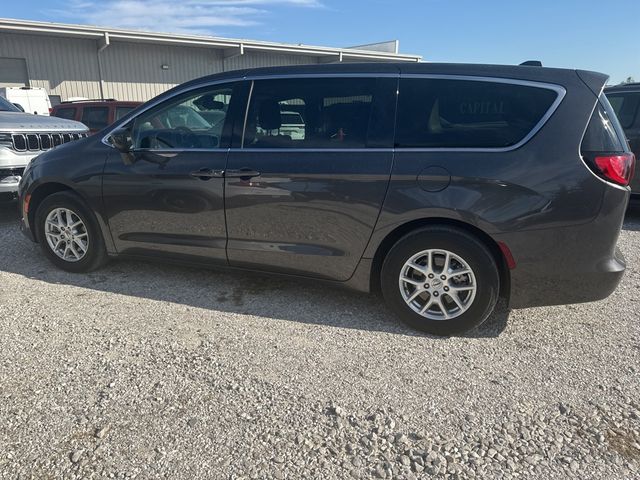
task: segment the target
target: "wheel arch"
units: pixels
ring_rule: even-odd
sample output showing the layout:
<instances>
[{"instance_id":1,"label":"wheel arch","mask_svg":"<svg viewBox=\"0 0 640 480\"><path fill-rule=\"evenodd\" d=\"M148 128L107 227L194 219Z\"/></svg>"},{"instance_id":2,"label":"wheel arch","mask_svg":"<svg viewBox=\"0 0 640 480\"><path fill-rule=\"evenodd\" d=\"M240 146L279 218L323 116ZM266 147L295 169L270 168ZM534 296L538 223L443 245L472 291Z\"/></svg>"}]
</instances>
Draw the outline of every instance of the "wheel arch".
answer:
<instances>
[{"instance_id":1,"label":"wheel arch","mask_svg":"<svg viewBox=\"0 0 640 480\"><path fill-rule=\"evenodd\" d=\"M370 287L371 291L380 292L380 277L383 263L386 256L395 243L407 234L424 227L442 225L457 228L466 232L472 235L482 242L490 251L496 263L500 277L500 296L508 299L510 294L510 272L507 261L498 243L488 234L482 230L470 224L458 220L441 217L431 217L412 220L397 227L386 236L379 244L373 258L370 279Z\"/></svg>"},{"instance_id":2,"label":"wheel arch","mask_svg":"<svg viewBox=\"0 0 640 480\"><path fill-rule=\"evenodd\" d=\"M37 186L31 193L31 196L29 202L28 217L29 227L33 233L35 230L35 215L40 205L45 198L55 193L66 191L77 193L70 187L62 183L54 182L48 182ZM35 233L33 237L37 240Z\"/></svg>"}]
</instances>

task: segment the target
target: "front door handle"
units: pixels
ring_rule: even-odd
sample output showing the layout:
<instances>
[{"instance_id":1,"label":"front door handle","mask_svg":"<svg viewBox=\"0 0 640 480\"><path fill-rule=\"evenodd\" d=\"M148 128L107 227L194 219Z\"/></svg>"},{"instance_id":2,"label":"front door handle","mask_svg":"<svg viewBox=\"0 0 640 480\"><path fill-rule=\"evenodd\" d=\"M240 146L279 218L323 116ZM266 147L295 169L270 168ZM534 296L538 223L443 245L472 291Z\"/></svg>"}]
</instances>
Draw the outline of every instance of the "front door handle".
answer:
<instances>
[{"instance_id":1,"label":"front door handle","mask_svg":"<svg viewBox=\"0 0 640 480\"><path fill-rule=\"evenodd\" d=\"M191 176L205 180L212 178L220 178L224 177L224 170L215 170L207 168L203 168L201 169L190 173Z\"/></svg>"},{"instance_id":2,"label":"front door handle","mask_svg":"<svg viewBox=\"0 0 640 480\"><path fill-rule=\"evenodd\" d=\"M225 173L225 177L230 178L239 178L243 179L245 178L249 179L253 177L257 177L260 176L260 172L253 170L249 168L242 168L237 170L227 170Z\"/></svg>"}]
</instances>

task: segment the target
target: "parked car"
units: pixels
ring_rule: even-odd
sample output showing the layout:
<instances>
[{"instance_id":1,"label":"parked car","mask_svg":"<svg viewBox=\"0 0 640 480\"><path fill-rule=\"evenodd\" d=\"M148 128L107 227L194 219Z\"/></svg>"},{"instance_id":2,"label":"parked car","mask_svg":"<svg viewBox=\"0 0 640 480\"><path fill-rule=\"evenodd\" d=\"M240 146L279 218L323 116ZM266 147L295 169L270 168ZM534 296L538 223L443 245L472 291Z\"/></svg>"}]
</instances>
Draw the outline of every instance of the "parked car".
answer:
<instances>
[{"instance_id":1,"label":"parked car","mask_svg":"<svg viewBox=\"0 0 640 480\"><path fill-rule=\"evenodd\" d=\"M40 87L0 87L0 95L13 104L20 110L24 112L39 115L49 116L52 106L46 90Z\"/></svg>"},{"instance_id":2,"label":"parked car","mask_svg":"<svg viewBox=\"0 0 640 480\"><path fill-rule=\"evenodd\" d=\"M87 136L87 130L85 126L77 122L51 117L24 113L4 98L0 97L0 196L12 198L17 195L19 182L25 167L33 157L56 146Z\"/></svg>"},{"instance_id":3,"label":"parked car","mask_svg":"<svg viewBox=\"0 0 640 480\"><path fill-rule=\"evenodd\" d=\"M439 335L477 327L491 314L501 294L513 308L592 301L607 297L620 281L626 266L616 245L629 196L629 176L635 162L611 106L601 91L608 77L594 72L522 66L424 64L352 64L286 67L229 72L190 81L163 94L123 118L102 134L47 152L31 162L20 184L23 230L55 265L70 272L86 272L100 267L110 257L158 258L203 266L221 266L311 278L364 291L380 289L391 309L410 326ZM217 106L225 121L184 123L186 109L204 103ZM304 120L304 136L282 134L283 113L294 104Z\"/></svg>"},{"instance_id":4,"label":"parked car","mask_svg":"<svg viewBox=\"0 0 640 480\"><path fill-rule=\"evenodd\" d=\"M637 158L640 154L640 83L631 83L606 88L605 93L614 110L627 137L631 149ZM640 200L640 173L637 168L630 184L632 197L636 200Z\"/></svg>"},{"instance_id":5,"label":"parked car","mask_svg":"<svg viewBox=\"0 0 640 480\"><path fill-rule=\"evenodd\" d=\"M57 117L74 120L81 122L87 126L91 134L98 132L109 125L125 116L137 107L143 102L118 101L113 99L107 100L80 100L63 102L52 109L52 115Z\"/></svg>"}]
</instances>

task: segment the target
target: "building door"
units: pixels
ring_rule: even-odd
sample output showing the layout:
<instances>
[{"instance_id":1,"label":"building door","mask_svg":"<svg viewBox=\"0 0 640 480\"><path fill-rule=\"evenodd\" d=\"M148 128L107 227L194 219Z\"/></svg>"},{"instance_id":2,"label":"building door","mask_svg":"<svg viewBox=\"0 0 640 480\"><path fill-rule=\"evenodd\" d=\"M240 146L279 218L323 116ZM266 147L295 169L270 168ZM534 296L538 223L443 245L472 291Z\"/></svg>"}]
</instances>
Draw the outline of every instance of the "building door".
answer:
<instances>
[{"instance_id":1,"label":"building door","mask_svg":"<svg viewBox=\"0 0 640 480\"><path fill-rule=\"evenodd\" d=\"M26 63L26 59L22 58L10 58L0 57L0 87L14 87L29 86L29 81Z\"/></svg>"}]
</instances>

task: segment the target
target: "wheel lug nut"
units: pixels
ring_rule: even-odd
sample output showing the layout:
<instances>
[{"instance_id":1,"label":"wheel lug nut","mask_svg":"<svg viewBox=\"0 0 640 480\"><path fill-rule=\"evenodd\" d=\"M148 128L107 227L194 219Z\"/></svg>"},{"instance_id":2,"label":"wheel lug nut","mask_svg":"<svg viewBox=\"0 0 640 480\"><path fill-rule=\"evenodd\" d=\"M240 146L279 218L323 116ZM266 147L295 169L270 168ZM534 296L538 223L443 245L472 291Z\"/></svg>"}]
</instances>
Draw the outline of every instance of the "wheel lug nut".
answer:
<instances>
[{"instance_id":1,"label":"wheel lug nut","mask_svg":"<svg viewBox=\"0 0 640 480\"><path fill-rule=\"evenodd\" d=\"M430 274L429 273L428 278L434 278L434 274Z\"/></svg>"},{"instance_id":2,"label":"wheel lug nut","mask_svg":"<svg viewBox=\"0 0 640 480\"><path fill-rule=\"evenodd\" d=\"M429 289L430 287L430 286L428 283L424 285L425 290L426 289Z\"/></svg>"},{"instance_id":3,"label":"wheel lug nut","mask_svg":"<svg viewBox=\"0 0 640 480\"><path fill-rule=\"evenodd\" d=\"M446 276L445 275L441 275L441 277L439 277L443 280L446 280Z\"/></svg>"},{"instance_id":4,"label":"wheel lug nut","mask_svg":"<svg viewBox=\"0 0 640 480\"><path fill-rule=\"evenodd\" d=\"M439 294L438 292L434 292L434 294L433 294L436 298L437 296L438 298Z\"/></svg>"},{"instance_id":5,"label":"wheel lug nut","mask_svg":"<svg viewBox=\"0 0 640 480\"><path fill-rule=\"evenodd\" d=\"M450 291L449 290L449 287L446 287L445 285L444 290L446 292Z\"/></svg>"}]
</instances>

